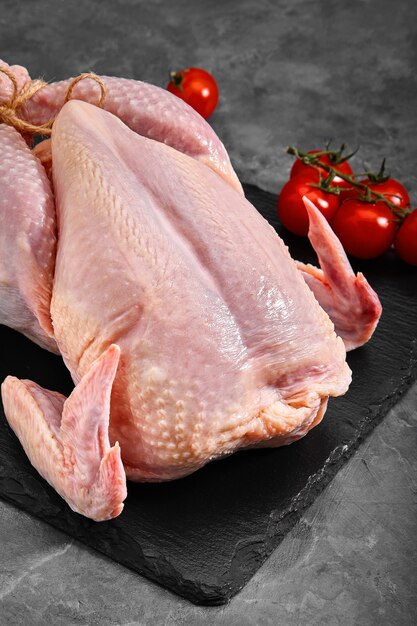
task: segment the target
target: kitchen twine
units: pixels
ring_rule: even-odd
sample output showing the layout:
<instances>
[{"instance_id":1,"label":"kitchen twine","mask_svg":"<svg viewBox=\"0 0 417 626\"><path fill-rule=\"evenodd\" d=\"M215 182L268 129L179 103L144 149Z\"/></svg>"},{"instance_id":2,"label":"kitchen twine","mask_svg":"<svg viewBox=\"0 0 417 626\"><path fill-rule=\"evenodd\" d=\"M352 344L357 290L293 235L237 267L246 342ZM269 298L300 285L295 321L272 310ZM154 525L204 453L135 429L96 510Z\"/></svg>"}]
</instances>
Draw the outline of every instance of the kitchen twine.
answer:
<instances>
[{"instance_id":1,"label":"kitchen twine","mask_svg":"<svg viewBox=\"0 0 417 626\"><path fill-rule=\"evenodd\" d=\"M52 119L41 125L34 125L21 118L19 114L19 109L41 89L49 84L41 79L29 80L19 92L18 81L13 73L6 67L0 65L0 72L6 75L13 85L13 94L9 101L0 105L0 122L10 125L20 132L30 135L40 134L41 135L50 135L52 131L52 127L55 120ZM101 94L97 106L102 107L106 94L106 89L103 81L99 76L91 72L83 73L71 80L67 90L63 104L70 101L74 87L79 82L86 79L93 79L100 86Z\"/></svg>"}]
</instances>

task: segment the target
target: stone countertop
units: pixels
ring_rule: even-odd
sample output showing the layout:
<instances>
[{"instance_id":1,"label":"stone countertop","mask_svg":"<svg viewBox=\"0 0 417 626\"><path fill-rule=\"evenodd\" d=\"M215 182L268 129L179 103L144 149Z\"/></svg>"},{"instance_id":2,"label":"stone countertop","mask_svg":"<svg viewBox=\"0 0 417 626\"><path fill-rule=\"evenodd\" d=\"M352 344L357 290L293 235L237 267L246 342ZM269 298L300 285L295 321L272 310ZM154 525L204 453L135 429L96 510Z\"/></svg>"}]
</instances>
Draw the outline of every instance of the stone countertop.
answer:
<instances>
[{"instance_id":1,"label":"stone countertop","mask_svg":"<svg viewBox=\"0 0 417 626\"><path fill-rule=\"evenodd\" d=\"M414 135L417 92L417 5L411 0L393 3L388 0L353 0L349 3L278 0L167 1L161 0L93 0L67 4L62 0L19 1L2 0L0 16L0 59L27 66L33 77L40 75L51 81L91 69L97 72L137 78L164 86L169 70L195 65L212 70L219 83L222 100L210 121L227 147L240 178L277 193L288 176L291 162L284 149L288 143L312 149L331 136L336 147L343 142L362 148L354 163L358 170L366 160L375 170L385 155L391 170L410 190L413 203L417 202ZM65 535L0 501L0 623L37 625L206 624L242 625L249 624L414 624L417 611L417 568L416 564L417 502L416 422L417 388L415 384L329 485L251 581L225 608L197 607L77 543Z\"/></svg>"}]
</instances>

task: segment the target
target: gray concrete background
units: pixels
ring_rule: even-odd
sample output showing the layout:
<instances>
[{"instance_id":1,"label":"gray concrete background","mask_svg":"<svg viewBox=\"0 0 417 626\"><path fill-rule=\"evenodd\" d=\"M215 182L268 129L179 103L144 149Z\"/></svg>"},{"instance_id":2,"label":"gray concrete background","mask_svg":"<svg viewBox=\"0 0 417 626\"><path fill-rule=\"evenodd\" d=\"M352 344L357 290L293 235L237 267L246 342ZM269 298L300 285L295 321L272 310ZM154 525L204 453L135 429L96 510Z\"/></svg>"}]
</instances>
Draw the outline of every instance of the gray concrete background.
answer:
<instances>
[{"instance_id":1,"label":"gray concrete background","mask_svg":"<svg viewBox=\"0 0 417 626\"><path fill-rule=\"evenodd\" d=\"M17 1L0 0L0 59L28 66L33 77L43 75L47 80L59 79L88 70L141 79L164 86L169 70L194 65L210 69L218 79L221 95L220 106L210 121L228 148L240 178L277 193L289 173L290 163L284 148L290 143L311 149L327 138L362 148L354 163L359 170L364 159L376 168L384 155L393 173L409 187L413 203L417 203L417 179L415 142L417 87L417 4L410 0L352 0L348 2L308 0L224 0L220 1L117 0L69 2L62 0ZM417 569L416 562L417 506L416 414L417 388L415 384L406 397L394 408L240 594L227 607L211 608L197 607L77 543L70 538L0 501L0 624L57 625L86 624L90 625L217 624L222 625L283 624L400 625L417 623Z\"/></svg>"}]
</instances>

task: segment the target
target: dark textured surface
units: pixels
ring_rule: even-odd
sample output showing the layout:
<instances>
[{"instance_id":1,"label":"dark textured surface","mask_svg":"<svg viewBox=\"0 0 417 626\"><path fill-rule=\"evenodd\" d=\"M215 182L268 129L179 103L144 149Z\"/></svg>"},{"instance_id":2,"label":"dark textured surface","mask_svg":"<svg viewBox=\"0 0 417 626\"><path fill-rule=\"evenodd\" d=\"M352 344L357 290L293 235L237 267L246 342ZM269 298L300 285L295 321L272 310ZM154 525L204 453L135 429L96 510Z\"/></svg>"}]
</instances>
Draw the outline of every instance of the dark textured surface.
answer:
<instances>
[{"instance_id":1,"label":"dark textured surface","mask_svg":"<svg viewBox=\"0 0 417 626\"><path fill-rule=\"evenodd\" d=\"M31 467L3 420L0 441L0 496L42 518L92 547L197 603L216 604L225 602L242 587L338 470L369 431L398 399L417 374L417 271L387 256L384 260L360 265L379 294L384 308L383 316L371 343L348 355L354 381L344 398L331 400L324 421L301 441L281 449L244 452L211 464L186 479L158 485L129 484L124 512L117 520L98 524L73 513ZM66 394L72 386L60 359L41 350L17 334L2 327L0 341L9 347L0 367L0 380L9 373L29 379ZM251 186L246 186L246 195L281 233L275 214L276 197ZM286 236L294 257L304 261L314 261L314 255L305 240Z\"/></svg>"},{"instance_id":2,"label":"dark textured surface","mask_svg":"<svg viewBox=\"0 0 417 626\"><path fill-rule=\"evenodd\" d=\"M417 99L417 4L412 0L356 0L346 3L301 0L224 0L217 2L178 0L82 0L74 4L63 0L2 0L0 10L0 58L27 65L33 76L42 75L52 81L87 69L140 78L163 86L169 69L198 64L214 71L221 89L220 106L210 121L227 146L240 177L276 193L288 175L291 160L283 152L287 143L313 148L329 137L362 147L354 165L360 170L364 158L375 168L385 154L392 170L408 187L415 206L417 183L415 136L415 103ZM10 624L98 625L217 624L228 626L256 624L315 625L414 624L417 607L417 570L415 552L417 529L417 384L410 391L346 464L244 589L225 608L196 607L82 545L44 523L0 501L0 621ZM7 348L0 344L1 358Z\"/></svg>"}]
</instances>

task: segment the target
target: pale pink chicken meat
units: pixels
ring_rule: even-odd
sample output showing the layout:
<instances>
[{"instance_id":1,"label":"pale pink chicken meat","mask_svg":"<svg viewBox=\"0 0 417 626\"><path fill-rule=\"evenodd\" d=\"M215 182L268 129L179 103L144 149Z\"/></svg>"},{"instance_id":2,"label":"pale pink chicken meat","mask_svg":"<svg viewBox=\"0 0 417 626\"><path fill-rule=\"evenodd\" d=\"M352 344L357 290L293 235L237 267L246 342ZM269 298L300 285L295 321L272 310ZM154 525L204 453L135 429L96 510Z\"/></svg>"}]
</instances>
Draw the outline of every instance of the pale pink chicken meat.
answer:
<instances>
[{"instance_id":1,"label":"pale pink chicken meat","mask_svg":"<svg viewBox=\"0 0 417 626\"><path fill-rule=\"evenodd\" d=\"M59 349L77 385L69 398L9 376L1 387L5 413L35 467L51 483L74 510L100 521L120 514L126 494L126 477L144 481L170 480L189 474L205 463L240 448L285 445L303 436L323 418L329 396L344 394L350 380L344 345L316 297L334 319L349 349L369 339L380 315L379 301L363 277L356 280L337 239L314 206L309 208L312 241L323 269L295 264L273 229L244 198L224 147L204 120L174 96L145 83L104 77L107 93L104 107L118 115L125 123L91 105L74 101L62 107L69 81L44 87L24 106L27 120L41 124L58 114L50 142L44 142L31 153L15 131L0 127L11 146L0 172L7 172L3 186L7 201L0 206L4 228L0 249L0 267L7 268L9 255L23 270L8 269L4 308L0 308L0 321L17 328L48 349ZM77 85L73 93L83 100L98 101L97 85L88 80ZM16 213L16 223L10 221L9 201L18 202L20 190L31 190ZM53 195L42 163L54 180L58 239L55 276L55 220ZM24 67L10 66L20 88L31 79ZM11 97L10 85L0 76L0 105ZM357 326L345 322L351 301L356 306ZM13 160L23 165L14 172Z\"/></svg>"}]
</instances>

